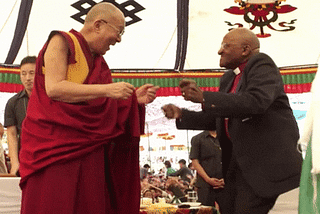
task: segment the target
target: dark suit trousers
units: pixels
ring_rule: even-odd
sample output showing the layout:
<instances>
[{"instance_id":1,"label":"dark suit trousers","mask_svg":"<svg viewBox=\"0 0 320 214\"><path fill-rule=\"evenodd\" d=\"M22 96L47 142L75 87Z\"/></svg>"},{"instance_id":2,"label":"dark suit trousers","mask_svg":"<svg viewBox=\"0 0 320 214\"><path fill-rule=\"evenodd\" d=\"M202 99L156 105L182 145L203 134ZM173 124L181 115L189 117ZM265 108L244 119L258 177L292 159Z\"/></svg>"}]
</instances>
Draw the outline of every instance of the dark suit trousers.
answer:
<instances>
[{"instance_id":1,"label":"dark suit trousers","mask_svg":"<svg viewBox=\"0 0 320 214\"><path fill-rule=\"evenodd\" d=\"M223 209L221 209L221 214L267 214L274 205L278 196L270 198L264 198L258 195L254 192L252 188L247 182L242 175L241 169L239 167L234 157L232 157L227 173L225 180L225 192L226 196L225 198L225 202L227 206L223 206Z\"/></svg>"}]
</instances>

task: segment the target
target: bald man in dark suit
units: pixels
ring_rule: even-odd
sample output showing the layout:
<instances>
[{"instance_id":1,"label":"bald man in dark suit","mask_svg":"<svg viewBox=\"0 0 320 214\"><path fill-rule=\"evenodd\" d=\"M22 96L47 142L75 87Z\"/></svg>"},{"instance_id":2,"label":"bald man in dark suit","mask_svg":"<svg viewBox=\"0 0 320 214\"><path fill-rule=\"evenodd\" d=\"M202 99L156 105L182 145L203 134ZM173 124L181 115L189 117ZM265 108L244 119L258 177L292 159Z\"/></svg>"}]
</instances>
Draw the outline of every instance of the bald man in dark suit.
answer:
<instances>
[{"instance_id":1,"label":"bald man in dark suit","mask_svg":"<svg viewBox=\"0 0 320 214\"><path fill-rule=\"evenodd\" d=\"M185 99L197 103L203 103L203 112L194 112L178 108L172 104L164 106L163 109L167 117L177 119L177 127L181 129L192 129L209 130L216 124L219 142L222 148L223 168L225 180L225 189L228 195L227 206L221 207L221 214L261 214L268 213L275 203L278 196L299 186L302 158L295 147L299 137L298 127L289 104L288 98L284 91L283 82L279 70L271 58L259 51L260 45L258 38L249 29L239 28L231 31L224 37L221 47L218 53L221 57L220 66L229 69L221 78L219 92L204 92L198 88L197 84L191 80L181 80L180 85L181 91Z\"/></svg>"}]
</instances>

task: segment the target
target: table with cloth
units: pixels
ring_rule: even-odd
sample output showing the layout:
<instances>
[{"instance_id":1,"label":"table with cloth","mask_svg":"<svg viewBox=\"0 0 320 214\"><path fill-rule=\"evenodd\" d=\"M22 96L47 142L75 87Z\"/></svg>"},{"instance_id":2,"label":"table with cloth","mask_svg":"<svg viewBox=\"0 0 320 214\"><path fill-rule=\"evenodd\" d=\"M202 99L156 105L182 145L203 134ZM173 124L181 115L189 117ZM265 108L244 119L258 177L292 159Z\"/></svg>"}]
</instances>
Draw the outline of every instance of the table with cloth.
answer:
<instances>
[{"instance_id":1,"label":"table with cloth","mask_svg":"<svg viewBox=\"0 0 320 214\"><path fill-rule=\"evenodd\" d=\"M0 214L20 214L21 198L21 191L19 186L20 178L16 177L2 177L0 173ZM216 209L212 207L202 206L198 207L184 208L180 208L176 205L165 204L167 209L162 209L162 207L157 208L156 204L153 204L153 209L141 209L139 214L216 214L218 213Z\"/></svg>"},{"instance_id":2,"label":"table with cloth","mask_svg":"<svg viewBox=\"0 0 320 214\"><path fill-rule=\"evenodd\" d=\"M203 206L199 206L201 207L182 208L170 209L172 210L162 209L152 210L144 209L140 209L140 214L218 214L219 212L213 207Z\"/></svg>"},{"instance_id":3,"label":"table with cloth","mask_svg":"<svg viewBox=\"0 0 320 214\"><path fill-rule=\"evenodd\" d=\"M0 174L0 214L18 214L20 213L21 199L21 191L19 186L20 178L14 177L2 177Z\"/></svg>"}]
</instances>

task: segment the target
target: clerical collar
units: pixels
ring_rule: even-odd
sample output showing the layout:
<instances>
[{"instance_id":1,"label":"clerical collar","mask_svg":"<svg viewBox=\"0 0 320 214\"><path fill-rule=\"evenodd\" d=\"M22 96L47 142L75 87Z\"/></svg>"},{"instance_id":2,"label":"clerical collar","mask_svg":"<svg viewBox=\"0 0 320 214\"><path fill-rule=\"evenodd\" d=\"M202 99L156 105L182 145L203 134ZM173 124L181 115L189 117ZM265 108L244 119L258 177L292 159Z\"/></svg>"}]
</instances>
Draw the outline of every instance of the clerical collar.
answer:
<instances>
[{"instance_id":1,"label":"clerical collar","mask_svg":"<svg viewBox=\"0 0 320 214\"><path fill-rule=\"evenodd\" d=\"M237 75L243 72L246 65L247 61L242 63L234 70L235 75Z\"/></svg>"},{"instance_id":2,"label":"clerical collar","mask_svg":"<svg viewBox=\"0 0 320 214\"><path fill-rule=\"evenodd\" d=\"M233 70L234 74L237 75L241 73L241 72L238 66L237 68Z\"/></svg>"}]
</instances>

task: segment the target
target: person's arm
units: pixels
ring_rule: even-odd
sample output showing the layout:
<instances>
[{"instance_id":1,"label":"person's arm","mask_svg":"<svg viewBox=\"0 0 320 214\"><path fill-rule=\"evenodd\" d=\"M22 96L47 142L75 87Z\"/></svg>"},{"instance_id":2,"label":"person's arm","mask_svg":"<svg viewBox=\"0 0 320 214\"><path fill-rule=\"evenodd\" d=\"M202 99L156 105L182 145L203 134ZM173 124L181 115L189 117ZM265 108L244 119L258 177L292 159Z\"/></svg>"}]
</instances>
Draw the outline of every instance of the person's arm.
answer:
<instances>
[{"instance_id":1,"label":"person's arm","mask_svg":"<svg viewBox=\"0 0 320 214\"><path fill-rule=\"evenodd\" d=\"M3 173L7 173L7 168L5 162L6 162L5 157L5 155L3 147L1 141L0 142L0 174ZM0 140L2 139L0 136Z\"/></svg>"},{"instance_id":2,"label":"person's arm","mask_svg":"<svg viewBox=\"0 0 320 214\"><path fill-rule=\"evenodd\" d=\"M215 130L216 128L216 123L215 116L212 112L208 111L195 112L184 109L182 109L181 112L181 117L177 119L176 120L176 125L177 129L183 129L202 130Z\"/></svg>"},{"instance_id":3,"label":"person's arm","mask_svg":"<svg viewBox=\"0 0 320 214\"><path fill-rule=\"evenodd\" d=\"M210 178L207 174L203 168L200 164L198 159L193 159L192 161L192 165L195 169L197 171L197 175L201 176L204 180L204 181L208 182L208 181Z\"/></svg>"},{"instance_id":4,"label":"person's arm","mask_svg":"<svg viewBox=\"0 0 320 214\"><path fill-rule=\"evenodd\" d=\"M182 169L180 169L175 172L168 175L168 176L172 176L176 177L181 175L181 173Z\"/></svg>"},{"instance_id":5,"label":"person's arm","mask_svg":"<svg viewBox=\"0 0 320 214\"><path fill-rule=\"evenodd\" d=\"M166 117L170 119L176 119L176 126L178 129L182 129L203 130L215 130L216 128L216 124L215 115L213 115L211 111L204 111L198 112L190 111L185 109L181 109L178 107L172 104L168 104L164 106L163 105L162 109Z\"/></svg>"},{"instance_id":6,"label":"person's arm","mask_svg":"<svg viewBox=\"0 0 320 214\"><path fill-rule=\"evenodd\" d=\"M242 78L243 78L245 90L235 94L223 92L203 92L194 84L183 84L184 87L181 90L185 99L188 100L199 103L203 103L205 111L211 111L211 114L216 117L246 117L250 115L263 114L270 106L279 95L281 93L283 93L283 83L278 69L272 61L271 59L263 55L260 55L247 64L247 72L243 74Z\"/></svg>"},{"instance_id":7,"label":"person's arm","mask_svg":"<svg viewBox=\"0 0 320 214\"><path fill-rule=\"evenodd\" d=\"M80 84L67 81L66 79L68 63L68 46L66 41L62 35L56 33L51 39L48 45L44 56L45 72L45 86L47 94L51 99L55 100L72 103L86 101L102 97L108 97L116 99L126 99L131 96L134 92L134 88L131 84L122 82L118 83L104 84Z\"/></svg>"},{"instance_id":8,"label":"person's arm","mask_svg":"<svg viewBox=\"0 0 320 214\"><path fill-rule=\"evenodd\" d=\"M9 155L11 164L11 167L10 174L15 175L19 169L19 165L18 150L18 141L17 130L16 126L10 126L8 127L7 128L7 135L9 151Z\"/></svg>"}]
</instances>

